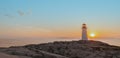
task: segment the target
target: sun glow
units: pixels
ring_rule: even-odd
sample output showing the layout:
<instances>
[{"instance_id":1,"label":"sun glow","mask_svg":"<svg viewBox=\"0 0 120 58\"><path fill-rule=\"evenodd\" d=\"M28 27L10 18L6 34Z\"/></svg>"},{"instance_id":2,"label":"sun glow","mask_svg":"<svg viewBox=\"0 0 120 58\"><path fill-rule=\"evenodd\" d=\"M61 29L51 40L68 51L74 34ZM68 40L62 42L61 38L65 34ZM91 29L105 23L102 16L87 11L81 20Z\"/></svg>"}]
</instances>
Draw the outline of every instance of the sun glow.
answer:
<instances>
[{"instance_id":1,"label":"sun glow","mask_svg":"<svg viewBox=\"0 0 120 58\"><path fill-rule=\"evenodd\" d=\"M91 32L90 37L95 37L96 36L93 32L92 34Z\"/></svg>"}]
</instances>

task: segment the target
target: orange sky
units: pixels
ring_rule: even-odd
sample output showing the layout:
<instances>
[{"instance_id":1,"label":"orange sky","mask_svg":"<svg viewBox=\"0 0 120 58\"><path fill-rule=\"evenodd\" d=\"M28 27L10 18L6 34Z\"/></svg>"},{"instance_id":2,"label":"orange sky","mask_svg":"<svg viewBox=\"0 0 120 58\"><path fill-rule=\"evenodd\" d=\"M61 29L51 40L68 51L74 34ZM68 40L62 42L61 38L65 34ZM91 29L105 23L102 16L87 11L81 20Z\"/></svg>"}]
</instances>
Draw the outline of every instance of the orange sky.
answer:
<instances>
[{"instance_id":1,"label":"orange sky","mask_svg":"<svg viewBox=\"0 0 120 58\"><path fill-rule=\"evenodd\" d=\"M13 37L34 37L45 38L43 37L47 38L51 37L52 38L58 38L56 37L61 38L59 37L63 38L61 37L68 38L80 38L81 36L81 28L71 28L67 30L68 29L61 29L57 30L59 29L54 30L56 29L52 30L47 29L35 28L13 28L15 29L5 30L3 32L3 29L0 33L0 34L5 36L5 35ZM88 29L88 37L92 39L97 38L119 38L119 32L114 31L114 32L110 30L96 30L92 31ZM90 34L93 33L97 36L94 37L91 37Z\"/></svg>"}]
</instances>

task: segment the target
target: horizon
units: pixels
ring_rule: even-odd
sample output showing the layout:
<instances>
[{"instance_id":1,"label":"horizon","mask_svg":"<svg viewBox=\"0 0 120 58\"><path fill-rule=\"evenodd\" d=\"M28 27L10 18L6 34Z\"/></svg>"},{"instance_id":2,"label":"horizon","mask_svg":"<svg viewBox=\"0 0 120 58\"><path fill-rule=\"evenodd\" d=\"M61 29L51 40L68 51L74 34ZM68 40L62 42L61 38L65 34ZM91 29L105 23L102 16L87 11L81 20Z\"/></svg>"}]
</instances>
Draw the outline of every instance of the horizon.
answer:
<instances>
[{"instance_id":1,"label":"horizon","mask_svg":"<svg viewBox=\"0 0 120 58\"><path fill-rule=\"evenodd\" d=\"M5 43L7 40L11 40L13 41L12 42L16 40L27 40L29 37L29 40L34 40L38 43L35 38L39 38L40 41L45 42L55 41L57 39L58 41L70 39L70 40L74 40L77 38L78 40L81 39L82 24L85 23L87 24L88 29L88 36L90 40L99 40L104 42L104 41L110 44L114 44L115 45L120 46L119 42L120 42L120 20L120 0L102 0L98 1L94 0L57 0L58 1L54 0L1 0L0 3L0 41L1 43L2 39L6 40ZM43 41L44 37L45 38L48 38L47 39ZM12 40L13 38L15 40ZM30 43L32 41L28 42ZM2 42L2 43L6 44L3 42ZM41 39L42 37L43 39ZM16 42L15 44L17 44Z\"/></svg>"}]
</instances>

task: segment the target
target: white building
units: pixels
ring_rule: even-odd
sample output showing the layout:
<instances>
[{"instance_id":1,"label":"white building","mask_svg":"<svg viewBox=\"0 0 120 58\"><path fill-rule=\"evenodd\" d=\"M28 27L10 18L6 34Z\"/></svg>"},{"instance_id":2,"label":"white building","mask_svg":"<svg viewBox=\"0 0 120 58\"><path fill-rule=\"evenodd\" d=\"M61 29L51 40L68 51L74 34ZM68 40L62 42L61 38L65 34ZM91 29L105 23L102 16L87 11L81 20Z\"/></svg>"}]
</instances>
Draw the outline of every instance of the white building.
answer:
<instances>
[{"instance_id":1,"label":"white building","mask_svg":"<svg viewBox=\"0 0 120 58\"><path fill-rule=\"evenodd\" d=\"M87 32L87 28L85 23L83 24L82 25L82 40L88 40Z\"/></svg>"}]
</instances>

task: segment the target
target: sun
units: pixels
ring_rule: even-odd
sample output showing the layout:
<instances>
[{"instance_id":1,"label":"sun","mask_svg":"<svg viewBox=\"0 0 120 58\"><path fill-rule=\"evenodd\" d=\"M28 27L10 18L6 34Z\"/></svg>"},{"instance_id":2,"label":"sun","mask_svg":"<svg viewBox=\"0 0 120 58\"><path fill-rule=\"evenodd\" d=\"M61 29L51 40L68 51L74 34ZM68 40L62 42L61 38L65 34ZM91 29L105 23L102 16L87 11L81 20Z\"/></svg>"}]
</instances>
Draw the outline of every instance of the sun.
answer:
<instances>
[{"instance_id":1,"label":"sun","mask_svg":"<svg viewBox=\"0 0 120 58\"><path fill-rule=\"evenodd\" d=\"M91 37L95 37L95 34L93 33L90 34Z\"/></svg>"}]
</instances>

